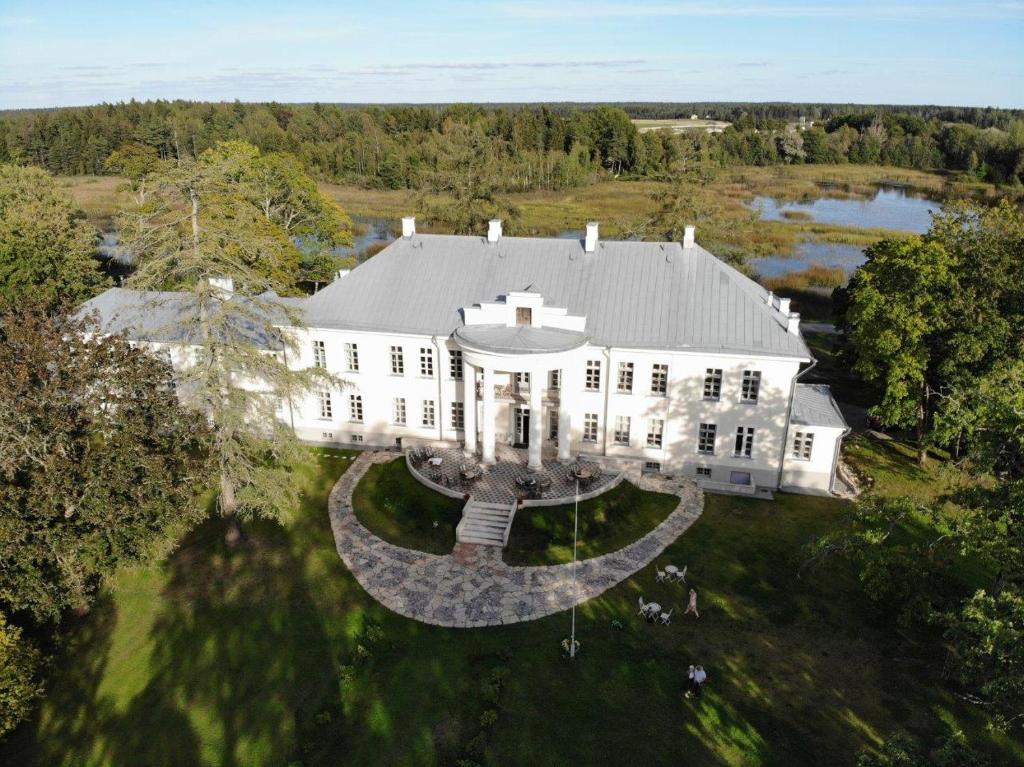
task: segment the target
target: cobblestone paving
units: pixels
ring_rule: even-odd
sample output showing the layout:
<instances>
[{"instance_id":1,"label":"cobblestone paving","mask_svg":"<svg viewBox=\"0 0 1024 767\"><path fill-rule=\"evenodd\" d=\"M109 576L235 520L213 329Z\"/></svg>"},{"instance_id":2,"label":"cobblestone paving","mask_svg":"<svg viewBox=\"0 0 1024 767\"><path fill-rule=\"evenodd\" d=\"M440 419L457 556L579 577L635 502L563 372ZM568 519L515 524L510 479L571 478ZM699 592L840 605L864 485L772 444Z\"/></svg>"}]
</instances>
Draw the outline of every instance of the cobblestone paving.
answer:
<instances>
[{"instance_id":1,"label":"cobblestone paving","mask_svg":"<svg viewBox=\"0 0 1024 767\"><path fill-rule=\"evenodd\" d=\"M682 478L671 479L655 475L630 478L643 489L679 495L679 505L658 527L636 541L612 553L579 562L574 596L571 564L534 567L517 567L504 564L499 548L459 543L450 555L435 555L402 548L379 539L359 522L352 510L352 492L371 464L397 460L394 453L363 452L337 483L329 496L329 514L339 555L358 581L374 598L396 613L429 624L452 627L481 627L528 621L559 612L596 597L650 563L700 516L703 508L703 493L691 482Z\"/></svg>"}]
</instances>

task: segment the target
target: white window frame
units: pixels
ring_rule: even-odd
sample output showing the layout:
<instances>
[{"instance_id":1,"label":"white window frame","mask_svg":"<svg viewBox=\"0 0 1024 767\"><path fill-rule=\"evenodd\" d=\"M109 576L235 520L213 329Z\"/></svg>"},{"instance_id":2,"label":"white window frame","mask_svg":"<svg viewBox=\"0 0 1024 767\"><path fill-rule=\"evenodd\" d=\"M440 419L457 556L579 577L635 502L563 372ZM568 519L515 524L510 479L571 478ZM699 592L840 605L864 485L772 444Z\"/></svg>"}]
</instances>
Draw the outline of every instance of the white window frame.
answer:
<instances>
[{"instance_id":1,"label":"white window frame","mask_svg":"<svg viewBox=\"0 0 1024 767\"><path fill-rule=\"evenodd\" d=\"M316 368L326 368L326 353L325 342L321 340L312 340L313 358L313 366Z\"/></svg>"},{"instance_id":2,"label":"white window frame","mask_svg":"<svg viewBox=\"0 0 1024 767\"><path fill-rule=\"evenodd\" d=\"M422 401L422 414L421 423L424 428L433 428L436 424L436 412L435 401L432 399L426 399Z\"/></svg>"},{"instance_id":3,"label":"white window frame","mask_svg":"<svg viewBox=\"0 0 1024 767\"><path fill-rule=\"evenodd\" d=\"M705 455L715 455L715 445L717 437L717 425L713 423L703 423L699 424L697 453Z\"/></svg>"},{"instance_id":4,"label":"white window frame","mask_svg":"<svg viewBox=\"0 0 1024 767\"><path fill-rule=\"evenodd\" d=\"M794 434L791 456L794 460L808 461L812 460L815 432L796 431Z\"/></svg>"},{"instance_id":5,"label":"white window frame","mask_svg":"<svg viewBox=\"0 0 1024 767\"><path fill-rule=\"evenodd\" d=\"M586 364L585 381L585 390L590 391L601 391L601 360L588 360Z\"/></svg>"},{"instance_id":6,"label":"white window frame","mask_svg":"<svg viewBox=\"0 0 1024 767\"><path fill-rule=\"evenodd\" d=\"M664 423L664 419L651 419L648 421L647 442L647 447L659 449L663 448Z\"/></svg>"},{"instance_id":7,"label":"white window frame","mask_svg":"<svg viewBox=\"0 0 1024 767\"><path fill-rule=\"evenodd\" d=\"M363 423L363 404L361 395L353 394L349 396L349 420L354 423Z\"/></svg>"},{"instance_id":8,"label":"white window frame","mask_svg":"<svg viewBox=\"0 0 1024 767\"><path fill-rule=\"evenodd\" d=\"M709 478L712 476L712 468L705 466L697 466L696 469L696 475Z\"/></svg>"},{"instance_id":9,"label":"white window frame","mask_svg":"<svg viewBox=\"0 0 1024 767\"><path fill-rule=\"evenodd\" d=\"M406 426L407 420L406 401L404 397L397 397L393 399L393 417L392 421L394 425Z\"/></svg>"},{"instance_id":10,"label":"white window frame","mask_svg":"<svg viewBox=\"0 0 1024 767\"><path fill-rule=\"evenodd\" d=\"M548 386L549 390L556 391L560 390L560 369L556 369L549 371L548 380Z\"/></svg>"},{"instance_id":11,"label":"white window frame","mask_svg":"<svg viewBox=\"0 0 1024 767\"><path fill-rule=\"evenodd\" d=\"M744 426L740 426L736 429L733 457L751 459L755 433L754 427Z\"/></svg>"},{"instance_id":12,"label":"white window frame","mask_svg":"<svg viewBox=\"0 0 1024 767\"><path fill-rule=\"evenodd\" d=\"M359 361L358 344L350 342L346 342L344 346L346 361L346 368L347 372L359 372Z\"/></svg>"},{"instance_id":13,"label":"white window frame","mask_svg":"<svg viewBox=\"0 0 1024 767\"><path fill-rule=\"evenodd\" d=\"M465 428L465 403L458 401L453 401L451 404L450 415L451 415L452 429L461 430Z\"/></svg>"},{"instance_id":14,"label":"white window frame","mask_svg":"<svg viewBox=\"0 0 1024 767\"><path fill-rule=\"evenodd\" d=\"M548 408L548 439L552 441L557 441L559 430L559 412L557 408Z\"/></svg>"},{"instance_id":15,"label":"white window frame","mask_svg":"<svg viewBox=\"0 0 1024 767\"><path fill-rule=\"evenodd\" d=\"M634 370L634 363L630 361L621 361L618 363L617 386L617 393L626 394L633 394Z\"/></svg>"},{"instance_id":16,"label":"white window frame","mask_svg":"<svg viewBox=\"0 0 1024 767\"><path fill-rule=\"evenodd\" d=\"M653 363L651 373L651 383L650 392L652 396L667 396L668 384L668 364L660 363Z\"/></svg>"},{"instance_id":17,"label":"white window frame","mask_svg":"<svg viewBox=\"0 0 1024 767\"><path fill-rule=\"evenodd\" d=\"M322 420L332 420L333 416L333 406L331 392L327 391L318 392L320 416L318 417Z\"/></svg>"},{"instance_id":18,"label":"white window frame","mask_svg":"<svg viewBox=\"0 0 1024 767\"><path fill-rule=\"evenodd\" d=\"M433 351L430 347L420 347L420 375L423 377L432 378L434 374Z\"/></svg>"},{"instance_id":19,"label":"white window frame","mask_svg":"<svg viewBox=\"0 0 1024 767\"><path fill-rule=\"evenodd\" d=\"M390 347L391 363L391 375L404 375L404 350L403 346L393 345Z\"/></svg>"},{"instance_id":20,"label":"white window frame","mask_svg":"<svg viewBox=\"0 0 1024 767\"><path fill-rule=\"evenodd\" d=\"M744 404L757 404L759 397L761 378L761 371L757 370L744 370L741 386L741 391L740 402Z\"/></svg>"},{"instance_id":21,"label":"white window frame","mask_svg":"<svg viewBox=\"0 0 1024 767\"><path fill-rule=\"evenodd\" d=\"M704 380L703 399L710 401L719 401L721 396L721 388L723 373L723 369L707 368L705 374Z\"/></svg>"},{"instance_id":22,"label":"white window frame","mask_svg":"<svg viewBox=\"0 0 1024 767\"><path fill-rule=\"evenodd\" d=\"M463 352L460 350L452 350L449 352L450 374L451 379L457 381L462 381L464 377L464 371Z\"/></svg>"},{"instance_id":23,"label":"white window frame","mask_svg":"<svg viewBox=\"0 0 1024 767\"><path fill-rule=\"evenodd\" d=\"M585 413L583 420L583 427L582 442L596 443L598 439L599 426L598 413Z\"/></svg>"},{"instance_id":24,"label":"white window frame","mask_svg":"<svg viewBox=\"0 0 1024 767\"><path fill-rule=\"evenodd\" d=\"M626 446L630 446L631 428L631 417L620 415L616 417L613 435L613 440L616 445Z\"/></svg>"}]
</instances>

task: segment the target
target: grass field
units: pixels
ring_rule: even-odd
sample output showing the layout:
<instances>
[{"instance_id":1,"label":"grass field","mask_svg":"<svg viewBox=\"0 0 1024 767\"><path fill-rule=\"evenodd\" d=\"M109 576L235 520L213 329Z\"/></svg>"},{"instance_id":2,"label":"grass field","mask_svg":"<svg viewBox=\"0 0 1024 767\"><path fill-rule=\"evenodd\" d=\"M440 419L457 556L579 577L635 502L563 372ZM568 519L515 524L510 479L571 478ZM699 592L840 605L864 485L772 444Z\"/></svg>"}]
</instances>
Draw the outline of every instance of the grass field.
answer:
<instances>
[{"instance_id":1,"label":"grass field","mask_svg":"<svg viewBox=\"0 0 1024 767\"><path fill-rule=\"evenodd\" d=\"M578 559L585 559L614 551L638 539L659 525L680 502L676 495L643 492L630 482L622 482L618 486L596 498L581 502L579 506ZM515 565L542 565L572 562L572 554L575 508L572 504L552 507L529 507L520 509L516 514L504 558L507 563Z\"/></svg>"},{"instance_id":2,"label":"grass field","mask_svg":"<svg viewBox=\"0 0 1024 767\"><path fill-rule=\"evenodd\" d=\"M325 509L326 497L337 476L351 464L346 453L325 451L299 469L304 486L302 506L288 525L253 524L239 548L224 548L222 522L214 519L193 532L165 562L121 572L91 614L67 627L65 655L56 659L41 712L0 747L0 764L30 765L443 765L467 757L480 764L853 765L855 752L901 729L926 740L961 729L1000 765L1024 760L1022 744L988 734L980 717L940 681L941 658L920 641L879 620L862 598L851 573L834 569L810 579L797 576L807 538L834 525L845 507L836 500L779 494L773 503L709 495L704 516L654 564L687 564L700 597L701 620L677 618L670 627L646 625L635 617L637 596L681 609L685 588L654 583L654 565L576 611L582 653L574 664L560 659L559 644L569 631L568 613L529 623L484 630L439 629L398 617L371 600L346 571L336 553ZM857 447L862 462L877 473L879 490L933 492L941 467L919 470L897 446L865 442ZM687 664L702 663L710 673L708 692L699 704L681 697Z\"/></svg>"}]
</instances>

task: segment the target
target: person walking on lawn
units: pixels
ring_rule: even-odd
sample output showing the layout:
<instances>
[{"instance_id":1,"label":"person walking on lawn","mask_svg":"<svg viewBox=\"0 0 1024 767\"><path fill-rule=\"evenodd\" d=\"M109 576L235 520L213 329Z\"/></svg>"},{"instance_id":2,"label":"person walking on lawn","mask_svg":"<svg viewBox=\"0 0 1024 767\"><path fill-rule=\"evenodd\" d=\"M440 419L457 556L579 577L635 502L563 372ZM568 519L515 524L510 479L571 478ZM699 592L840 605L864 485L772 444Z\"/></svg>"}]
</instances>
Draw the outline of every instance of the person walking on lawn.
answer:
<instances>
[{"instance_id":1,"label":"person walking on lawn","mask_svg":"<svg viewBox=\"0 0 1024 767\"><path fill-rule=\"evenodd\" d=\"M688 605L683 615L692 614L697 618L699 618L699 613L697 607L697 592L692 587L689 591L689 600Z\"/></svg>"},{"instance_id":2,"label":"person walking on lawn","mask_svg":"<svg viewBox=\"0 0 1024 767\"><path fill-rule=\"evenodd\" d=\"M695 696L699 700L702 696L704 687L707 680L707 675L702 665L697 665L694 674L694 682L696 687Z\"/></svg>"}]
</instances>

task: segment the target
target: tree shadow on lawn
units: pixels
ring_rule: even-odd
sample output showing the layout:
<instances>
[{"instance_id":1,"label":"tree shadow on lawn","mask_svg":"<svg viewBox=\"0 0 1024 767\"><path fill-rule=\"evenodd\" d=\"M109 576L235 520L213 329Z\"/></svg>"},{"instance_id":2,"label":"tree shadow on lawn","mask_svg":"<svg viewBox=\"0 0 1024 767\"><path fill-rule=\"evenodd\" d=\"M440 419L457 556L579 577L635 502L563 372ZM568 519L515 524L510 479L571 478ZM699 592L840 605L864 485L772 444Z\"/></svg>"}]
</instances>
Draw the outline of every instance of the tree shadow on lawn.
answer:
<instances>
[{"instance_id":1,"label":"tree shadow on lawn","mask_svg":"<svg viewBox=\"0 0 1024 767\"><path fill-rule=\"evenodd\" d=\"M296 756L297 734L311 724L339 683L331 647L290 544L289 531L276 523L256 521L246 526L244 541L233 550L224 545L224 520L212 519L195 531L188 543L170 559L162 609L153 627L154 647L151 659L151 681L140 698L174 700L200 720L205 760L226 767L247 764L280 764ZM148 715L143 706L137 727L146 730L166 725Z\"/></svg>"},{"instance_id":2,"label":"tree shadow on lawn","mask_svg":"<svg viewBox=\"0 0 1024 767\"><path fill-rule=\"evenodd\" d=\"M110 663L111 636L120 617L113 597L105 593L96 602L88 615L71 620L65 628L63 645L53 664L54 669L48 680L46 697L34 717L22 725L6 742L0 761L13 765L32 765L137 764L143 762L154 767L198 764L200 756L198 739L183 711L162 697L139 696L125 712L120 711L113 696L100 691ZM139 727L140 713L155 726Z\"/></svg>"}]
</instances>

